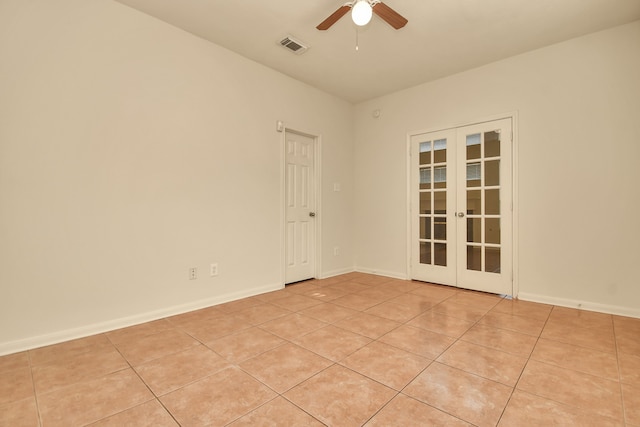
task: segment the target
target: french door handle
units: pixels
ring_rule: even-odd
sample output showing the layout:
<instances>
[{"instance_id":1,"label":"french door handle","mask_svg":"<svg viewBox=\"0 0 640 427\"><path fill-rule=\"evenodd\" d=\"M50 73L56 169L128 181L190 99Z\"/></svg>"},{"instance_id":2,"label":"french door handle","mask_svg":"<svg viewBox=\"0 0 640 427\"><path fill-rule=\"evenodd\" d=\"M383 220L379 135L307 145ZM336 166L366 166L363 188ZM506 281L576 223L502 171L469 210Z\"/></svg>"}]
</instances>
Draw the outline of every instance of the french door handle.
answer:
<instances>
[{"instance_id":1,"label":"french door handle","mask_svg":"<svg viewBox=\"0 0 640 427\"><path fill-rule=\"evenodd\" d=\"M463 218L465 216L464 212L458 212L457 215L459 218Z\"/></svg>"},{"instance_id":2,"label":"french door handle","mask_svg":"<svg viewBox=\"0 0 640 427\"><path fill-rule=\"evenodd\" d=\"M316 213L314 212L309 212L309 216L311 217L315 217L316 215Z\"/></svg>"}]
</instances>

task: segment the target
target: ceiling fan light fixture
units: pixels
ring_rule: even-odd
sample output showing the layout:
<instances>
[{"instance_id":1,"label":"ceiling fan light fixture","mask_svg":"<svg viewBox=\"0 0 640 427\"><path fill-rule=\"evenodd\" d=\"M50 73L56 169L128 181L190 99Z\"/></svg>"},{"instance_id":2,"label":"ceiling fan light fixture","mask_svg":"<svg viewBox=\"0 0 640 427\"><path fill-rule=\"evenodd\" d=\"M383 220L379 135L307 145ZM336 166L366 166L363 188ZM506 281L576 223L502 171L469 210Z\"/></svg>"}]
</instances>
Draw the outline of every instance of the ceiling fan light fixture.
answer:
<instances>
[{"instance_id":1,"label":"ceiling fan light fixture","mask_svg":"<svg viewBox=\"0 0 640 427\"><path fill-rule=\"evenodd\" d=\"M367 0L358 0L352 7L352 19L355 24L359 26L363 26L369 23L372 17L372 8Z\"/></svg>"}]
</instances>

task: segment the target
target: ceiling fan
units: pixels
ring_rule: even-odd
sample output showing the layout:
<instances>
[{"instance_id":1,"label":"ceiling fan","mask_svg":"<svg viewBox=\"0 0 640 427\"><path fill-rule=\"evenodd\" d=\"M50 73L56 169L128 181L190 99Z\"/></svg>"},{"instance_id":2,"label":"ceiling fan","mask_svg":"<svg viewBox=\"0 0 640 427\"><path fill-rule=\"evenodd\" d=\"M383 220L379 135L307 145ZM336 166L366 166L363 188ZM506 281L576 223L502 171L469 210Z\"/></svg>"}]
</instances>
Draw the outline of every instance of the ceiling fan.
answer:
<instances>
[{"instance_id":1,"label":"ceiling fan","mask_svg":"<svg viewBox=\"0 0 640 427\"><path fill-rule=\"evenodd\" d=\"M316 27L319 30L326 30L334 24L350 10L352 11L352 18L355 24L361 26L365 25L370 21L373 12L395 29L399 29L403 27L407 24L408 20L399 14L394 10L379 0L353 0L344 4Z\"/></svg>"}]
</instances>

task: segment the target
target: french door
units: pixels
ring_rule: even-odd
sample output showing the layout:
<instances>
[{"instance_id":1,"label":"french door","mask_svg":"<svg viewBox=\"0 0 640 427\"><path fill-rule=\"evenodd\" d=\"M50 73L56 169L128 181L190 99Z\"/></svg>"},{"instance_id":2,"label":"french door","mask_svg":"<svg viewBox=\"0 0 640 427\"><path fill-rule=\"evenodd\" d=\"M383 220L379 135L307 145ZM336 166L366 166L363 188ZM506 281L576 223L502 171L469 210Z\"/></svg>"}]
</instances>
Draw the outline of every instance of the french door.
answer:
<instances>
[{"instance_id":1,"label":"french door","mask_svg":"<svg viewBox=\"0 0 640 427\"><path fill-rule=\"evenodd\" d=\"M411 278L421 280L500 294L512 294L512 177L511 164L512 130L511 118L410 136L411 250Z\"/></svg>"}]
</instances>

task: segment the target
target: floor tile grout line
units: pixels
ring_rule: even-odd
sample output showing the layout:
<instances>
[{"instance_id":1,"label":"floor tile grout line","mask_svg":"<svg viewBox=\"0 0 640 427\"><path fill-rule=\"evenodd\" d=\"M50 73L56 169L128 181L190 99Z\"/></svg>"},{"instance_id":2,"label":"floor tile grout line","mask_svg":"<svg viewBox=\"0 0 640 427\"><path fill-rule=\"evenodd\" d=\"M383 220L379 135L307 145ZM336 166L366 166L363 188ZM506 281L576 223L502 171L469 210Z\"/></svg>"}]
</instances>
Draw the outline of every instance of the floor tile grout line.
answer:
<instances>
[{"instance_id":1,"label":"floor tile grout line","mask_svg":"<svg viewBox=\"0 0 640 427\"><path fill-rule=\"evenodd\" d=\"M511 401L519 383L526 369L538 343L540 339L546 325L551 315L553 307L549 312L539 333L533 346L521 371L511 390L511 392L496 424L497 426L502 419Z\"/></svg>"},{"instance_id":2,"label":"floor tile grout line","mask_svg":"<svg viewBox=\"0 0 640 427\"><path fill-rule=\"evenodd\" d=\"M621 403L623 422L626 426L627 417L626 412L626 408L624 394L624 389L622 379L621 367L620 360L620 355L616 330L617 330L615 321L613 315L611 318L613 328L614 340L614 345L617 364L618 372L618 380L620 392Z\"/></svg>"},{"instance_id":3,"label":"floor tile grout line","mask_svg":"<svg viewBox=\"0 0 640 427\"><path fill-rule=\"evenodd\" d=\"M43 424L41 412L40 407L40 403L38 397L38 393L36 393L35 379L33 369L34 368L31 351L29 349L26 353L28 361L29 367L29 371L30 375L34 401L36 406L36 413L38 420L38 426L42 426Z\"/></svg>"}]
</instances>

